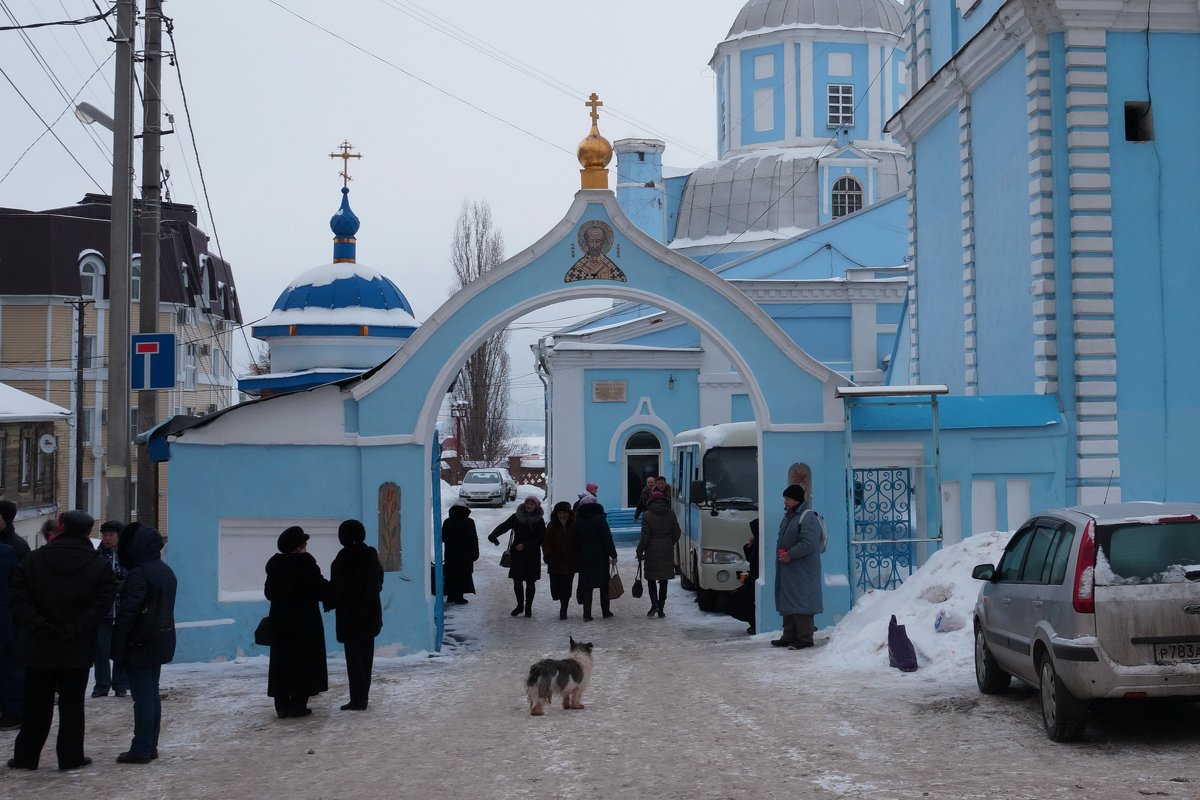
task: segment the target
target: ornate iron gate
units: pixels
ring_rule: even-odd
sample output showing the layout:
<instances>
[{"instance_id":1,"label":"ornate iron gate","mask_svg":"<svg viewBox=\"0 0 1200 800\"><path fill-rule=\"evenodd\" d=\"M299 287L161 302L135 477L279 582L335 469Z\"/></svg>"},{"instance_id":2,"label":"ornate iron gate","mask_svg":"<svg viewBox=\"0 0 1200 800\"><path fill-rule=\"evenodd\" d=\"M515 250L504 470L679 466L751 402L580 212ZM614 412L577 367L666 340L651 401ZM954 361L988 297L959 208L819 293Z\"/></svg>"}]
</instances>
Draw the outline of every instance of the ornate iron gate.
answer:
<instances>
[{"instance_id":1,"label":"ornate iron gate","mask_svg":"<svg viewBox=\"0 0 1200 800\"><path fill-rule=\"evenodd\" d=\"M856 596L871 590L895 588L912 573L917 565L913 532L913 495L912 469L907 467L854 469L854 529L851 544L853 558L852 563Z\"/></svg>"}]
</instances>

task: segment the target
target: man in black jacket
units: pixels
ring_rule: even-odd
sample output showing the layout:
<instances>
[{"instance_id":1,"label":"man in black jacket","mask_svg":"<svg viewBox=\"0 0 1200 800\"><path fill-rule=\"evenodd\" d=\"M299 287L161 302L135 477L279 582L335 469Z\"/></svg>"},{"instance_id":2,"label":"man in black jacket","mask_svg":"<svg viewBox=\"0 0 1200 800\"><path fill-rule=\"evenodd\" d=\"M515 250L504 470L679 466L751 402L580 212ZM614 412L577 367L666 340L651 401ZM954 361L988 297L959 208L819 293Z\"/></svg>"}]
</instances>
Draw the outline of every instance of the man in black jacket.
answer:
<instances>
[{"instance_id":1,"label":"man in black jacket","mask_svg":"<svg viewBox=\"0 0 1200 800\"><path fill-rule=\"evenodd\" d=\"M159 690L161 666L172 661L177 643L173 617L178 581L171 568L161 560L164 539L155 529L135 522L121 530L118 546L118 558L128 569L121 596L112 637L112 659L124 667L133 697L134 711L134 732L130 748L115 758L120 764L147 764L158 756L157 748L161 721L161 704Z\"/></svg>"},{"instance_id":2,"label":"man in black jacket","mask_svg":"<svg viewBox=\"0 0 1200 800\"><path fill-rule=\"evenodd\" d=\"M14 757L6 763L13 769L37 769L41 751L50 730L56 693L60 714L56 751L60 770L76 769L92 763L84 754L84 695L94 654L98 625L111 607L115 596L115 579L110 563L94 549L88 538L94 523L93 517L82 511L72 510L62 516L62 533L52 542L31 553L18 566L11 578L10 597L13 613L21 629L21 656L25 669L23 725L15 741Z\"/></svg>"},{"instance_id":3,"label":"man in black jacket","mask_svg":"<svg viewBox=\"0 0 1200 800\"><path fill-rule=\"evenodd\" d=\"M23 668L20 662L18 636L15 621L11 617L6 621L9 632L8 637L0 636L0 730L11 730L20 727L23 711ZM30 551L29 545L15 530L14 523L17 507L11 500L0 500L0 546L9 547L13 569ZM0 586L0 591L7 592L7 585ZM5 628L5 623L0 621L0 629Z\"/></svg>"}]
</instances>

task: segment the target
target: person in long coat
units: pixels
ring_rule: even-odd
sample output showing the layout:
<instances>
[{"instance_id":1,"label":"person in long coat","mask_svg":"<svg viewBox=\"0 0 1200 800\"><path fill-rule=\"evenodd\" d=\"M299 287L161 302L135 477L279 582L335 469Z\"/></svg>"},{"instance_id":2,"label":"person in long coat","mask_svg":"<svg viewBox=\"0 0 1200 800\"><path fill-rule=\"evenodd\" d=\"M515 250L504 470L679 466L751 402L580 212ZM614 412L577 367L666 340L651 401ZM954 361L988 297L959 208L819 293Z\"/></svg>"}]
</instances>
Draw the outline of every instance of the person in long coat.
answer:
<instances>
[{"instance_id":1,"label":"person in long coat","mask_svg":"<svg viewBox=\"0 0 1200 800\"><path fill-rule=\"evenodd\" d=\"M122 528L118 541L117 556L127 573L121 589L120 600L112 634L112 657L114 662L123 666L133 698L134 730L130 748L116 757L118 763L147 764L158 757L158 745L162 714L159 686L162 665L172 662L176 647L174 611L178 582L173 571L160 557L165 542L159 532L153 528L135 522Z\"/></svg>"},{"instance_id":2,"label":"person in long coat","mask_svg":"<svg viewBox=\"0 0 1200 800\"><path fill-rule=\"evenodd\" d=\"M675 571L674 558L676 545L681 536L681 530L669 500L664 494L654 490L650 496L642 518L641 537L636 550L638 560L642 562L651 604L647 616L663 617L668 581L674 577Z\"/></svg>"},{"instance_id":3,"label":"person in long coat","mask_svg":"<svg viewBox=\"0 0 1200 800\"><path fill-rule=\"evenodd\" d=\"M777 609L784 619L782 638L770 641L773 646L800 649L811 647L815 630L814 617L823 611L820 554L820 524L814 514L803 515L807 507L804 487L794 483L783 491L785 513L780 525L777 543L777 566L775 596Z\"/></svg>"},{"instance_id":4,"label":"person in long coat","mask_svg":"<svg viewBox=\"0 0 1200 800\"><path fill-rule=\"evenodd\" d=\"M473 566L479 557L479 542L475 522L470 517L470 510L463 501L458 501L448 509L448 518L442 524L443 558L443 593L451 604L468 604L465 594L476 592L473 580Z\"/></svg>"},{"instance_id":5,"label":"person in long coat","mask_svg":"<svg viewBox=\"0 0 1200 800\"><path fill-rule=\"evenodd\" d=\"M727 613L736 619L749 623L747 633L753 636L756 632L756 614L755 585L759 575L759 527L759 520L755 518L749 522L751 533L750 539L742 546L750 568L741 585L730 594L727 605Z\"/></svg>"},{"instance_id":6,"label":"person in long coat","mask_svg":"<svg viewBox=\"0 0 1200 800\"><path fill-rule=\"evenodd\" d=\"M575 515L569 502L561 501L555 505L546 529L546 536L543 545L543 553L550 581L551 597L560 603L559 619L568 619L568 607L571 599L575 573L578 568L578 552L575 527Z\"/></svg>"},{"instance_id":7,"label":"person in long coat","mask_svg":"<svg viewBox=\"0 0 1200 800\"><path fill-rule=\"evenodd\" d=\"M328 591L325 602L325 611L335 610L335 632L337 640L344 645L349 687L349 702L340 706L341 710L366 710L372 673L375 638L382 629L382 606L380 597L383 586L384 575L378 551L365 543L366 531L362 521L351 519L341 522L337 535L342 547L332 564Z\"/></svg>"},{"instance_id":8,"label":"person in long coat","mask_svg":"<svg viewBox=\"0 0 1200 800\"><path fill-rule=\"evenodd\" d=\"M305 716L313 713L308 706L309 698L329 689L324 632L320 603L328 594L328 584L314 558L307 551L308 535L297 525L282 532L277 541L278 552L266 564L265 596L270 602L271 639L268 678L268 695L274 699L276 711L280 718Z\"/></svg>"},{"instance_id":9,"label":"person in long coat","mask_svg":"<svg viewBox=\"0 0 1200 800\"><path fill-rule=\"evenodd\" d=\"M593 590L599 589L601 613L604 618L613 617L610 609L609 584L612 566L616 564L617 553L604 508L589 494L581 500L576 516L576 537L578 549L578 599L583 608L583 620L592 621L592 606Z\"/></svg>"},{"instance_id":10,"label":"person in long coat","mask_svg":"<svg viewBox=\"0 0 1200 800\"><path fill-rule=\"evenodd\" d=\"M499 538L502 534L511 532L512 536L510 576L517 602L510 615L515 617L523 613L527 618L532 616L532 605L536 590L536 584L541 576L541 548L545 535L545 525L541 503L536 497L527 496L518 509L488 535L488 539L494 545L499 545Z\"/></svg>"},{"instance_id":11,"label":"person in long coat","mask_svg":"<svg viewBox=\"0 0 1200 800\"><path fill-rule=\"evenodd\" d=\"M116 581L110 563L95 550L88 538L95 520L84 511L72 510L62 514L62 533L53 541L26 556L11 574L9 598L20 636L20 656L24 665L24 715L8 768L37 770L41 752L51 728L56 696L59 716L56 750L59 770L77 769L93 763L84 753L85 716L84 696L94 655L98 627L116 597Z\"/></svg>"}]
</instances>

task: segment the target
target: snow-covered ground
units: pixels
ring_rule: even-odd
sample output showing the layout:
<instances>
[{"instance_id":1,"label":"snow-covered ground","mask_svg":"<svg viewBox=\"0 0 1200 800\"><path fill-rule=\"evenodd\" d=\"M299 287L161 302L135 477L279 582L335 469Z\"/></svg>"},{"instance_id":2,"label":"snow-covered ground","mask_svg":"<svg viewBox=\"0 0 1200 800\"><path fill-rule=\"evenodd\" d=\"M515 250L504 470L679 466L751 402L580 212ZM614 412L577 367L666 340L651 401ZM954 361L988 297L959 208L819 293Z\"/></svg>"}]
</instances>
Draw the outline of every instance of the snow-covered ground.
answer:
<instances>
[{"instance_id":1,"label":"snow-covered ground","mask_svg":"<svg viewBox=\"0 0 1200 800\"><path fill-rule=\"evenodd\" d=\"M160 760L148 766L118 766L112 759L129 745L131 704L115 698L88 699L88 752L97 763L77 773L54 772L53 732L38 773L0 771L0 794L5 800L43 797L136 798L280 797L299 798L593 798L597 800L745 798L1067 798L1200 797L1200 714L1194 706L1116 706L1097 713L1085 744L1054 745L1043 736L1035 692L1018 686L1005 696L985 697L974 686L970 630L936 633L932 623L942 608L967 621L978 587L969 576L973 564L995 560L1008 534L980 535L936 555L900 589L867 596L835 628L820 631L816 649L793 652L769 647L770 631L751 638L740 621L699 611L689 595L672 582L664 620L644 616L650 601L625 596L613 602L616 618L583 623L577 606L560 622L543 579L532 619L509 617L514 597L487 534L513 507L473 510L483 544L475 579L479 593L447 613L447 645L441 654L378 659L368 712L339 712L346 697L343 661L331 657L331 692L314 699L312 717L278 721L266 692L266 658L216 665L175 664L164 669L164 721ZM547 654L565 653L568 635L595 643L596 671L582 712L551 707L544 718L529 717L522 682L530 662ZM885 641L890 615L905 624L919 654L920 670L907 674L888 667ZM619 547L627 588L633 576L633 548ZM0 733L0 747L11 748L12 733Z\"/></svg>"}]
</instances>

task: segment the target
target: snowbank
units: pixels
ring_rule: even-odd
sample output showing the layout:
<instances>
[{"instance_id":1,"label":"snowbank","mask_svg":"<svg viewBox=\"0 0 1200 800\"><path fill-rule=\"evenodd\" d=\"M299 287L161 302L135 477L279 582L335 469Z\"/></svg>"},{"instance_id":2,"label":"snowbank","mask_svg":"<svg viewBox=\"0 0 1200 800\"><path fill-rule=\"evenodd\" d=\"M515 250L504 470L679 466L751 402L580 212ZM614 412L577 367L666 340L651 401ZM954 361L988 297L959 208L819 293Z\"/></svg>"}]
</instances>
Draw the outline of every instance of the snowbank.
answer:
<instances>
[{"instance_id":1,"label":"snowbank","mask_svg":"<svg viewBox=\"0 0 1200 800\"><path fill-rule=\"evenodd\" d=\"M889 666L886 643L889 619L894 613L899 623L904 625L917 653L920 675L962 674L963 670L973 671L973 636L970 621L981 583L971 577L972 568L979 563L996 563L1011 535L1010 531L973 535L961 543L946 547L936 553L897 589L873 592L859 599L852 610L828 633L828 645L816 649L811 663L847 670L899 672ZM966 623L959 631L937 632L933 625L940 609L957 616ZM826 638L823 631L817 639Z\"/></svg>"}]
</instances>

